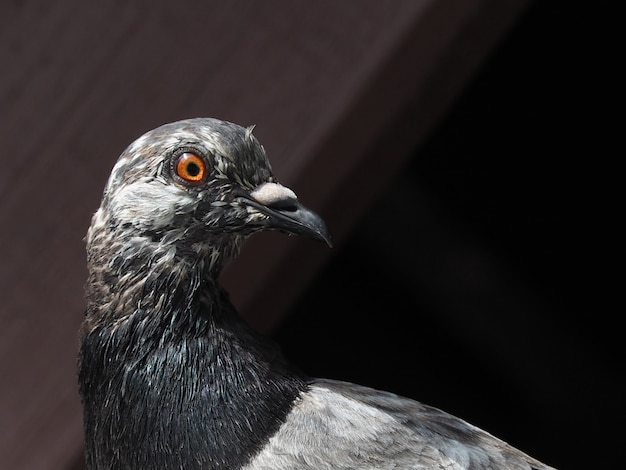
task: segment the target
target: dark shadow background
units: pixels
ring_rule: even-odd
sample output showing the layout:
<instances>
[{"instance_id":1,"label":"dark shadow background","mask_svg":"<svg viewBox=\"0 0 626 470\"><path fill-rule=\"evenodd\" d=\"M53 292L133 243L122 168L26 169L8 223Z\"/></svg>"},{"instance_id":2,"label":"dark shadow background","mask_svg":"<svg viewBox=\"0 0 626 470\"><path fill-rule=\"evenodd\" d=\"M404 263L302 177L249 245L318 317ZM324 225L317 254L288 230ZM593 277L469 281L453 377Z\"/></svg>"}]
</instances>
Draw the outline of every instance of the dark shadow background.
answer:
<instances>
[{"instance_id":1,"label":"dark shadow background","mask_svg":"<svg viewBox=\"0 0 626 470\"><path fill-rule=\"evenodd\" d=\"M384 193L311 286L276 335L287 355L311 375L343 379L389 390L429 403L462 417L559 468L618 468L623 434L618 423L623 420L621 303L615 303L617 282L612 266L617 251L612 240L615 216L624 210L615 208L606 156L611 153L608 105L613 98L607 86L608 72L602 47L605 21L580 7L537 1L511 32L432 135Z\"/></svg>"}]
</instances>

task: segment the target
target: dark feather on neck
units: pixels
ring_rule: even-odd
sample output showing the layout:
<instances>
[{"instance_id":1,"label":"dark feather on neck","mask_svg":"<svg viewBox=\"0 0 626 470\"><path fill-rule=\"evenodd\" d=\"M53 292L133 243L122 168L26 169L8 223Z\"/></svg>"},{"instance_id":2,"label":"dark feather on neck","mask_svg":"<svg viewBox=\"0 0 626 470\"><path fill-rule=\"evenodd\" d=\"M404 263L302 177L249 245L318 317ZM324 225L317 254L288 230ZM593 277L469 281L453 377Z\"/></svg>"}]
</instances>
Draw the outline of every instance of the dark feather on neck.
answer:
<instances>
[{"instance_id":1,"label":"dark feather on neck","mask_svg":"<svg viewBox=\"0 0 626 470\"><path fill-rule=\"evenodd\" d=\"M225 294L202 265L169 266L167 270L157 270L158 262L137 255L132 261L97 264L109 268L91 273L87 288L88 308L80 354L79 380L85 409L86 453L88 469L150 468L169 469L223 468L243 465L263 446L284 420L294 401L306 387L306 379L288 365L275 345L252 330L241 320ZM105 256L94 249L92 256Z\"/></svg>"}]
</instances>

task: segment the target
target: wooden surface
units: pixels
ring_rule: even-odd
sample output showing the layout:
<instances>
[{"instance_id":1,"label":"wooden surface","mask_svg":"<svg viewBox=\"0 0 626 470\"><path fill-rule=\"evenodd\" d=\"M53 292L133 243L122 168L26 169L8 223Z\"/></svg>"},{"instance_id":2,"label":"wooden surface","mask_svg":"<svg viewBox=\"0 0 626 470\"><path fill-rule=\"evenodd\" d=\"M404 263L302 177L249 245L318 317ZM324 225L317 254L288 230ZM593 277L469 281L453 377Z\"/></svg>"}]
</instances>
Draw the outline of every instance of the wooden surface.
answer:
<instances>
[{"instance_id":1,"label":"wooden surface","mask_svg":"<svg viewBox=\"0 0 626 470\"><path fill-rule=\"evenodd\" d=\"M83 238L112 164L124 147L143 132L162 123L193 116L213 116L243 124L257 124L256 135L265 146L280 180L295 189L301 199L328 219L338 246L384 185L436 123L481 61L526 5L526 1L453 0L333 2L209 2L112 2L96 4L68 0L49 4L5 2L0 7L0 107L2 163L0 174L0 246L3 252L0 276L3 298L0 310L0 463L1 469L62 469L80 465L82 446L81 410L75 376L77 333L83 310L82 286L86 275ZM259 328L268 331L277 325L299 293L331 252L311 243L269 235L250 242L239 260L224 274L224 280L243 313ZM299 267L284 276L286 263Z\"/></svg>"}]
</instances>

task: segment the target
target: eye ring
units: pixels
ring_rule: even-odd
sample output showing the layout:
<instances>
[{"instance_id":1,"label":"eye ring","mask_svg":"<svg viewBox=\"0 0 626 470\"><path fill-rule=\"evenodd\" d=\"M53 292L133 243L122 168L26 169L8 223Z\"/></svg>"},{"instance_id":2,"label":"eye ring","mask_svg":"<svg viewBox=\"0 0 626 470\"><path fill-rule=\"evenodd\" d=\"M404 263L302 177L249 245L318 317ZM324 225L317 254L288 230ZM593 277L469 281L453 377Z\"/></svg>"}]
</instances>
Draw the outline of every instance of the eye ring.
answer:
<instances>
[{"instance_id":1,"label":"eye ring","mask_svg":"<svg viewBox=\"0 0 626 470\"><path fill-rule=\"evenodd\" d=\"M186 149L176 154L172 161L172 172L178 180L185 184L194 186L204 183L208 176L209 171L207 161L199 152L190 149Z\"/></svg>"}]
</instances>

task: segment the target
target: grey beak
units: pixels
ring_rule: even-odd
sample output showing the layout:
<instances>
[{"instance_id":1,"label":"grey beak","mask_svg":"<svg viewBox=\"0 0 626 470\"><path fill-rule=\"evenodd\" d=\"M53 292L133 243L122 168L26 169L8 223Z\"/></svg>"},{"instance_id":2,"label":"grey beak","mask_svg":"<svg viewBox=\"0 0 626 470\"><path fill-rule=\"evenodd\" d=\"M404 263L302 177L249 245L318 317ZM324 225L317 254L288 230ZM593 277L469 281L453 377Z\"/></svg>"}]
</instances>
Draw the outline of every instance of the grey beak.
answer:
<instances>
[{"instance_id":1,"label":"grey beak","mask_svg":"<svg viewBox=\"0 0 626 470\"><path fill-rule=\"evenodd\" d=\"M264 183L249 194L244 202L268 216L264 223L265 227L293 234L306 236L324 242L331 248L332 244L330 234L323 219L317 214L301 204L292 190L277 183Z\"/></svg>"}]
</instances>

